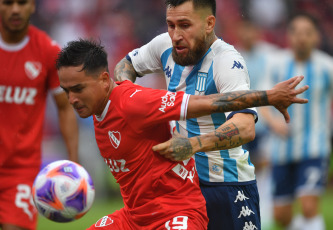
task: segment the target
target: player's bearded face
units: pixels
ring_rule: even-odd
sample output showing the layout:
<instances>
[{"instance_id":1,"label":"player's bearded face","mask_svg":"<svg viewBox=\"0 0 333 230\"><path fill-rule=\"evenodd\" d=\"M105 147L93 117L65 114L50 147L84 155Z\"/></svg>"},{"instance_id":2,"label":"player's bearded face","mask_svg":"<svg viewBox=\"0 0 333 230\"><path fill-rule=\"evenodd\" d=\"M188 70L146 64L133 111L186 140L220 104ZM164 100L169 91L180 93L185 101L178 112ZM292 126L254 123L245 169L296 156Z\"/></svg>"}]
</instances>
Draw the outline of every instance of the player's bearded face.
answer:
<instances>
[{"instance_id":1,"label":"player's bearded face","mask_svg":"<svg viewBox=\"0 0 333 230\"><path fill-rule=\"evenodd\" d=\"M175 62L179 65L184 66L193 65L197 64L199 60L203 57L206 51L206 43L204 38L202 37L200 38L196 38L192 49L190 48L188 48L188 52L185 54L178 54L176 49L174 48L176 47L173 48L172 52L172 56ZM177 46L179 44L174 44L174 46L176 45Z\"/></svg>"}]
</instances>

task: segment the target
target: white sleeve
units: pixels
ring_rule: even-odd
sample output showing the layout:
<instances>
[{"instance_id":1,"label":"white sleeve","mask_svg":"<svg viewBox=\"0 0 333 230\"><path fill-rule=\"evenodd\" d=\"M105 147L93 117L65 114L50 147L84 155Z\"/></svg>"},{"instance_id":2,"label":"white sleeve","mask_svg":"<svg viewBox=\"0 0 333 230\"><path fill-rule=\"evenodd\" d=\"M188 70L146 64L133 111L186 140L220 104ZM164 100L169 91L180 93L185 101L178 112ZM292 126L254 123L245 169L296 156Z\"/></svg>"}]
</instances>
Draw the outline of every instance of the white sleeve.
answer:
<instances>
[{"instance_id":1,"label":"white sleeve","mask_svg":"<svg viewBox=\"0 0 333 230\"><path fill-rule=\"evenodd\" d=\"M132 51L127 55L127 59L131 61L134 68L138 74L142 76L146 74L153 73L163 73L163 67L161 61L161 57L164 51L172 45L170 37L167 32L163 34L159 35L145 45L139 48Z\"/></svg>"},{"instance_id":2,"label":"white sleeve","mask_svg":"<svg viewBox=\"0 0 333 230\"><path fill-rule=\"evenodd\" d=\"M250 90L250 81L248 71L245 62L243 58L239 53L235 52L230 52L229 54L225 54L214 59L214 80L216 84L217 89L219 93L224 93L243 90ZM257 113L255 108L250 108L246 110L254 114L254 118L257 119ZM227 118L232 114L236 112L227 112L225 114Z\"/></svg>"}]
</instances>

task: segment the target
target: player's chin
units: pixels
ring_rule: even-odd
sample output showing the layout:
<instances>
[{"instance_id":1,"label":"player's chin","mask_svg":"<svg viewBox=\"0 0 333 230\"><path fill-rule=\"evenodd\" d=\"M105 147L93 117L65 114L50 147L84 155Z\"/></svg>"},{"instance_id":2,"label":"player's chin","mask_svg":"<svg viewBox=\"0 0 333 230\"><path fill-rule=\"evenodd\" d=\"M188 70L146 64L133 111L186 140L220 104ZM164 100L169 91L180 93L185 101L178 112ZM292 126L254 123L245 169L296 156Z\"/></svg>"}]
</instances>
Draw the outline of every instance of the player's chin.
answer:
<instances>
[{"instance_id":1,"label":"player's chin","mask_svg":"<svg viewBox=\"0 0 333 230\"><path fill-rule=\"evenodd\" d=\"M76 109L77 114L82 118L86 118L92 115L91 113L86 110L82 108L83 109Z\"/></svg>"}]
</instances>

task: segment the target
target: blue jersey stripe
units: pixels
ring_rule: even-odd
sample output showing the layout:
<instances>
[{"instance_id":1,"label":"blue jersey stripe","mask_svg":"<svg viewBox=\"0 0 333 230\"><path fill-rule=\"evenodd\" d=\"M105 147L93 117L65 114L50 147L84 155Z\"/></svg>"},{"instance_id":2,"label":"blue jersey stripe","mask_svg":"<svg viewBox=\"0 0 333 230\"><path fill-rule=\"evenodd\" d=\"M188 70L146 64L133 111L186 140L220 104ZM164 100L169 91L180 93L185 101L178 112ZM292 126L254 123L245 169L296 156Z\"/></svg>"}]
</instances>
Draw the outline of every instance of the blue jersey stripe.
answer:
<instances>
[{"instance_id":1,"label":"blue jersey stripe","mask_svg":"<svg viewBox=\"0 0 333 230\"><path fill-rule=\"evenodd\" d=\"M209 174L209 167L208 156L203 152L199 152L195 154L195 157L196 169L198 173L200 180L207 182L210 181Z\"/></svg>"},{"instance_id":2,"label":"blue jersey stripe","mask_svg":"<svg viewBox=\"0 0 333 230\"><path fill-rule=\"evenodd\" d=\"M310 100L307 104L304 104L304 110L305 108L303 124L304 130L304 135L305 135L303 145L303 154L304 152L303 158L306 159L308 158L310 154L309 141L311 137L311 125L312 102L311 97L313 91L311 86L307 91L304 92L304 97ZM305 84L308 85L315 85L314 83L313 64L309 60L306 64L306 69Z\"/></svg>"},{"instance_id":3,"label":"blue jersey stripe","mask_svg":"<svg viewBox=\"0 0 333 230\"><path fill-rule=\"evenodd\" d=\"M163 71L166 67L166 64L170 55L172 51L172 48L168 48L170 49L165 50L161 56L161 62L163 67Z\"/></svg>"},{"instance_id":4,"label":"blue jersey stripe","mask_svg":"<svg viewBox=\"0 0 333 230\"><path fill-rule=\"evenodd\" d=\"M330 95L327 95L327 92L329 92L331 83L330 80L329 72L328 70L324 70L323 73L323 80L324 78L323 84L323 88L327 87L327 89L321 91L320 98L319 100L321 104L320 105L320 111L322 111L321 116L322 116L321 119L323 120L327 120L326 114L325 112L327 109L326 105L327 106ZM318 136L319 140L318 144L322 142L327 144L320 144L320 153L319 151L320 157L326 157L328 152L330 151L329 147L326 141L321 141L324 140L327 138L325 133L323 130L325 130L325 127L322 127L322 130L320 133L319 138Z\"/></svg>"},{"instance_id":5,"label":"blue jersey stripe","mask_svg":"<svg viewBox=\"0 0 333 230\"><path fill-rule=\"evenodd\" d=\"M175 92L176 92L176 87L179 85L182 73L184 69L185 68L179 65L175 65L174 68L174 70L168 87L168 91Z\"/></svg>"},{"instance_id":6,"label":"blue jersey stripe","mask_svg":"<svg viewBox=\"0 0 333 230\"><path fill-rule=\"evenodd\" d=\"M292 148L293 138L288 138L286 147L287 149L286 154L287 152L287 156L286 157L288 161L292 160ZM288 71L286 75L286 79L283 80L286 80L292 78L294 74L293 74L295 66L295 62L292 60L291 60L288 67ZM288 109L288 114L289 112L290 118L291 116L292 118L293 108L291 105Z\"/></svg>"},{"instance_id":7,"label":"blue jersey stripe","mask_svg":"<svg viewBox=\"0 0 333 230\"><path fill-rule=\"evenodd\" d=\"M223 169L224 175L224 181L227 182L237 181L238 179L237 164L235 159L229 158L225 158L223 159L224 165Z\"/></svg>"}]
</instances>

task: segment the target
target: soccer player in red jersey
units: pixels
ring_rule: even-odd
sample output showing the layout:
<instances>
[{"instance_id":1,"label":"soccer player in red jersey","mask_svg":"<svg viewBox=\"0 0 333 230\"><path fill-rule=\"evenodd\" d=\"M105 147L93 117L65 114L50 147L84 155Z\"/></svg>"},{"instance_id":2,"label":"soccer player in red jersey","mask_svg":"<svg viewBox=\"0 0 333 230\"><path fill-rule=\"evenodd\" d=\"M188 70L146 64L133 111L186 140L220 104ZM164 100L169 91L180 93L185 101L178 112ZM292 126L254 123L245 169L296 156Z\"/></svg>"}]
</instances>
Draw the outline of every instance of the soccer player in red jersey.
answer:
<instances>
[{"instance_id":1,"label":"soccer player in red jersey","mask_svg":"<svg viewBox=\"0 0 333 230\"><path fill-rule=\"evenodd\" d=\"M306 90L307 86L295 90L296 85L301 81L303 77L296 77L275 86L272 90L264 91L243 91L205 96L189 95L183 92L171 92L147 88L134 84L130 81L114 82L110 77L108 70L107 55L102 46L90 41L82 39L70 42L60 53L57 62L57 67L61 86L66 92L70 102L80 117L85 118L93 114L96 140L102 156L119 184L125 207L112 214L104 216L88 229L117 229L121 230L140 229L152 230L167 229L189 229L194 230L207 229L208 220L206 211L205 200L201 193L199 186L193 158L183 161L176 162L167 159L152 150L154 146L171 138L169 121L196 117L218 112L223 112L242 109L255 106L273 105L286 115L288 106L293 103L306 103L307 100L296 98L296 95ZM197 138L177 138L181 142L191 142L192 146L200 145ZM178 151L186 151L186 147Z\"/></svg>"},{"instance_id":2,"label":"soccer player in red jersey","mask_svg":"<svg viewBox=\"0 0 333 230\"><path fill-rule=\"evenodd\" d=\"M32 201L31 192L31 187L35 177L40 170L41 160L41 144L46 100L48 91L52 92L58 111L60 127L68 149L70 160L77 161L78 131L75 114L73 109L68 102L66 95L60 87L55 63L60 47L43 32L29 24L30 15L36 10L34 0L0 0L0 106L0 226L4 230L35 229L37 214Z\"/></svg>"}]
</instances>

